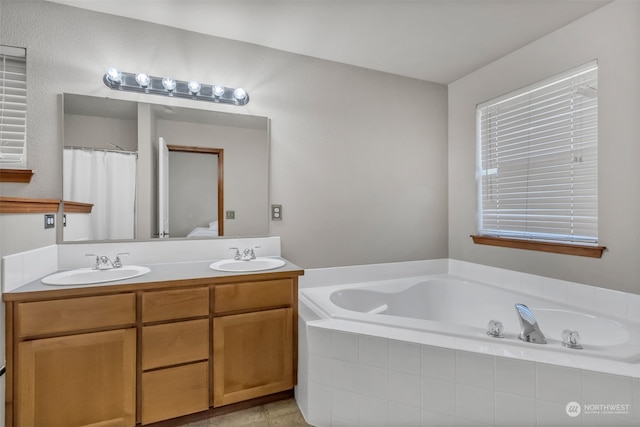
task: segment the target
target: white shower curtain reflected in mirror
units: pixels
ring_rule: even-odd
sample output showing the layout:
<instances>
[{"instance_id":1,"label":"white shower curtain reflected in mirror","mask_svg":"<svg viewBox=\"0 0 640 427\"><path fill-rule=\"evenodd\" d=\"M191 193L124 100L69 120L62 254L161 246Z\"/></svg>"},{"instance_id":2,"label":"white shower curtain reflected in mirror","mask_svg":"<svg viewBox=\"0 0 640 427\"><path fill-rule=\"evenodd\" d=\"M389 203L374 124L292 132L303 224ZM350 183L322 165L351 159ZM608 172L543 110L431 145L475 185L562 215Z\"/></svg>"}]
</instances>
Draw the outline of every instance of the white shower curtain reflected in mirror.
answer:
<instances>
[{"instance_id":1,"label":"white shower curtain reflected in mirror","mask_svg":"<svg viewBox=\"0 0 640 427\"><path fill-rule=\"evenodd\" d=\"M65 201L70 201L93 204L92 210L89 216L88 226L82 239L93 240L116 239L134 239L135 225L135 196L136 167L137 155L133 153L126 153L94 150L64 148L63 196Z\"/></svg>"}]
</instances>

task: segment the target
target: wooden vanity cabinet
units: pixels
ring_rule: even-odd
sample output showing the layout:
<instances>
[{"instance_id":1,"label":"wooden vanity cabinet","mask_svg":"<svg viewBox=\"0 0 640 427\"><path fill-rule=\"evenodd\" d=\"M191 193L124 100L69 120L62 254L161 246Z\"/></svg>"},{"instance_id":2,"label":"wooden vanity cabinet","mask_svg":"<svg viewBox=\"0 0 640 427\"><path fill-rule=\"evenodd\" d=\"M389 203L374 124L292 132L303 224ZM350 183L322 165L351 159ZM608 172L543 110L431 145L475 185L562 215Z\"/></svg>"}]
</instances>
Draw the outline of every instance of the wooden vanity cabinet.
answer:
<instances>
[{"instance_id":1,"label":"wooden vanity cabinet","mask_svg":"<svg viewBox=\"0 0 640 427\"><path fill-rule=\"evenodd\" d=\"M207 417L234 409L219 407L258 398L253 405L291 392L296 381L297 349L297 280L302 270L288 272L153 283L145 283L4 294L7 325L6 425L18 427L71 427L75 426L130 427L158 422L198 412Z\"/></svg>"},{"instance_id":2,"label":"wooden vanity cabinet","mask_svg":"<svg viewBox=\"0 0 640 427\"><path fill-rule=\"evenodd\" d=\"M18 341L15 362L15 381L13 390L7 395L14 395L14 425L22 427L115 426L133 426L136 422L136 363L135 294L128 294L19 303L16 306L17 325L15 332Z\"/></svg>"}]
</instances>

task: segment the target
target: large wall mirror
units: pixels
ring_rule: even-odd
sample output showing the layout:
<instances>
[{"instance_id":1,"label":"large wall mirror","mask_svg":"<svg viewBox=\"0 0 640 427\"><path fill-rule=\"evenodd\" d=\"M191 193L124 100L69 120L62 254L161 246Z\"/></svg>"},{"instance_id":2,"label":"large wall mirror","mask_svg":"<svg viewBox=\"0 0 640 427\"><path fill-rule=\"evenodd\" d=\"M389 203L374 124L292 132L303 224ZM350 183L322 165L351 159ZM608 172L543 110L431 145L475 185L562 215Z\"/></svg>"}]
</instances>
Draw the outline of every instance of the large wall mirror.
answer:
<instances>
[{"instance_id":1,"label":"large wall mirror","mask_svg":"<svg viewBox=\"0 0 640 427\"><path fill-rule=\"evenodd\" d=\"M263 117L95 97L73 94L63 94L63 156L64 242L167 238L205 238L267 235L268 229L269 118Z\"/></svg>"}]
</instances>

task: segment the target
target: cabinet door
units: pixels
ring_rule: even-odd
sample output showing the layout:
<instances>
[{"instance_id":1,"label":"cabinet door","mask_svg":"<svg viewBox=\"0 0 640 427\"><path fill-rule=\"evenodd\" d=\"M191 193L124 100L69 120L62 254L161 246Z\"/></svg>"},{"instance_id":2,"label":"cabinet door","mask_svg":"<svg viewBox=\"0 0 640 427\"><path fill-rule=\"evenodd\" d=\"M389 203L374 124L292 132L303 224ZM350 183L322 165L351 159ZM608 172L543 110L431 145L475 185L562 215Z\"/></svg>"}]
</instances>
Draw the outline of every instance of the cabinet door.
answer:
<instances>
[{"instance_id":1,"label":"cabinet door","mask_svg":"<svg viewBox=\"0 0 640 427\"><path fill-rule=\"evenodd\" d=\"M21 427L36 426L61 427L84 426L135 426L136 388L136 329L117 330L26 341L19 344L17 367L17 394L16 425Z\"/></svg>"},{"instance_id":2,"label":"cabinet door","mask_svg":"<svg viewBox=\"0 0 640 427\"><path fill-rule=\"evenodd\" d=\"M293 363L292 308L279 309L214 318L214 388L214 407L225 405L293 388Z\"/></svg>"}]
</instances>

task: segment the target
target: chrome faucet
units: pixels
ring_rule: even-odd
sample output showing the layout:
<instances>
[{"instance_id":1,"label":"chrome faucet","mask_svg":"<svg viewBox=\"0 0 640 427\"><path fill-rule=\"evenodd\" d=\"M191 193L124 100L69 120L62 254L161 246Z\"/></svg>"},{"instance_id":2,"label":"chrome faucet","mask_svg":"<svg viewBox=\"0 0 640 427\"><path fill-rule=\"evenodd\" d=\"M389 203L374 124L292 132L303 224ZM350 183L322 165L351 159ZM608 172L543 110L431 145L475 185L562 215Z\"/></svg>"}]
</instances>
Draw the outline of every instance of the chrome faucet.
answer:
<instances>
[{"instance_id":1,"label":"chrome faucet","mask_svg":"<svg viewBox=\"0 0 640 427\"><path fill-rule=\"evenodd\" d=\"M260 248L260 246L256 246L253 248L248 248L244 249L241 253L240 250L236 247L232 247L228 249L233 250L235 250L234 260L250 261L251 260L256 259L256 255L255 254L254 249Z\"/></svg>"},{"instance_id":2,"label":"chrome faucet","mask_svg":"<svg viewBox=\"0 0 640 427\"><path fill-rule=\"evenodd\" d=\"M95 261L91 267L92 269L97 270L120 268L123 266L120 256L128 256L130 253L117 253L114 261L110 260L107 256L103 255L91 254L86 254L86 256L95 256Z\"/></svg>"},{"instance_id":3,"label":"chrome faucet","mask_svg":"<svg viewBox=\"0 0 640 427\"><path fill-rule=\"evenodd\" d=\"M541 331L535 318L535 317L531 311L526 305L518 303L515 306L520 324L521 328L521 331L518 337L522 341L541 344L546 344L546 339L544 335Z\"/></svg>"},{"instance_id":4,"label":"chrome faucet","mask_svg":"<svg viewBox=\"0 0 640 427\"><path fill-rule=\"evenodd\" d=\"M251 260L256 258L254 253L253 248L247 248L243 250L242 253L241 259L244 260Z\"/></svg>"}]
</instances>

